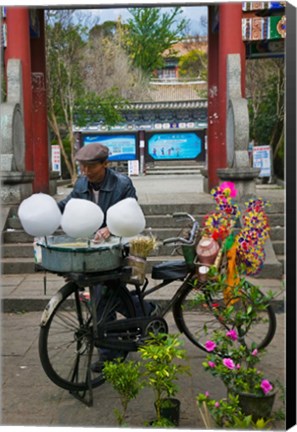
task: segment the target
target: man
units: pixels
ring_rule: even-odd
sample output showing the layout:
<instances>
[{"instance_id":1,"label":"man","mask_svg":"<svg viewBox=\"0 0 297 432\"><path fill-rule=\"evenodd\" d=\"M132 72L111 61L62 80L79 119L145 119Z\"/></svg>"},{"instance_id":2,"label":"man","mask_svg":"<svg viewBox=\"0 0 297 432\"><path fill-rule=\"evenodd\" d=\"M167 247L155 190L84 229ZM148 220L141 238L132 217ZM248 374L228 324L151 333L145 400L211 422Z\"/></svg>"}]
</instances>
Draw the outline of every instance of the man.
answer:
<instances>
[{"instance_id":1,"label":"man","mask_svg":"<svg viewBox=\"0 0 297 432\"><path fill-rule=\"evenodd\" d=\"M106 212L111 206L124 199L129 197L137 199L136 190L130 178L113 170L108 167L108 158L109 152L107 146L98 143L89 144L81 148L76 154L75 159L79 162L82 175L78 179L69 195L64 199L57 203L62 213L68 201L72 198L78 198L92 201L99 205L104 214L104 220L102 225L95 234L94 241L107 240L110 235L109 229L106 225ZM99 351L99 361L92 365L93 372L100 373L105 360L112 360L113 358L121 356L121 353L114 350L104 349ZM100 316L100 309L102 306L102 293L105 287L99 284L96 290L96 301L100 303L97 309L97 315ZM151 303L145 303L150 315L155 315L158 310L158 306ZM133 297L137 314L139 313L140 307L136 297ZM115 319L115 316L110 318Z\"/></svg>"},{"instance_id":2,"label":"man","mask_svg":"<svg viewBox=\"0 0 297 432\"><path fill-rule=\"evenodd\" d=\"M92 201L99 205L104 214L104 221L102 226L97 232L95 236L95 240L106 239L111 235L106 225L106 213L109 207L126 198L131 197L137 199L136 191L130 178L126 176L108 168L108 158L109 152L107 147L98 143L94 144L89 144L81 148L77 153L75 158L80 164L82 176L77 180L71 193L63 200L58 203L59 208L63 213L66 203L72 198L79 198Z\"/></svg>"}]
</instances>

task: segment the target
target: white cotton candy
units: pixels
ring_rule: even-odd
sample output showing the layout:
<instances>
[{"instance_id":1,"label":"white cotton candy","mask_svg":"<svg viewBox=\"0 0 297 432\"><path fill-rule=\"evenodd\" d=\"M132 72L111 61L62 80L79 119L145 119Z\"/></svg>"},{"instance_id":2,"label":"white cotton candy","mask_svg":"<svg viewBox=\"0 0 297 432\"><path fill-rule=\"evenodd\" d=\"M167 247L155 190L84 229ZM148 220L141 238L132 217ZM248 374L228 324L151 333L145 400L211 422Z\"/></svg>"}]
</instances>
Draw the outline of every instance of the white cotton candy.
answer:
<instances>
[{"instance_id":1,"label":"white cotton candy","mask_svg":"<svg viewBox=\"0 0 297 432\"><path fill-rule=\"evenodd\" d=\"M116 236L125 237L131 237L136 235L140 233L144 230L146 222L143 212L135 198L127 198L117 203L108 209L107 212L106 222L110 232Z\"/></svg>"},{"instance_id":2,"label":"white cotton candy","mask_svg":"<svg viewBox=\"0 0 297 432\"><path fill-rule=\"evenodd\" d=\"M42 193L37 193L26 199L20 204L18 211L18 216L25 231L32 236L36 237L41 236L45 236L53 234L60 225L62 214L54 198L49 195Z\"/></svg>"},{"instance_id":3,"label":"white cotton candy","mask_svg":"<svg viewBox=\"0 0 297 432\"><path fill-rule=\"evenodd\" d=\"M65 207L61 222L61 226L65 233L69 236L73 238L85 237L89 237L93 236L95 232L99 229L102 224L104 219L104 215L101 209L98 205L93 202L84 199L80 199L72 198L67 203Z\"/></svg>"}]
</instances>

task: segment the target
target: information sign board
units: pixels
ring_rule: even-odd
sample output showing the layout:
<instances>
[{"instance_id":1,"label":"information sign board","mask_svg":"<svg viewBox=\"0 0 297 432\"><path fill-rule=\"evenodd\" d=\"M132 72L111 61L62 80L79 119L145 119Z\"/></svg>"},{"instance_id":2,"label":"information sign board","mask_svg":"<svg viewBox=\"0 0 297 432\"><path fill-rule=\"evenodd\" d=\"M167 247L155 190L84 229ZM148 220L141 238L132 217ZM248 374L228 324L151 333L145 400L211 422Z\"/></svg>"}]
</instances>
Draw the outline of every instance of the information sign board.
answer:
<instances>
[{"instance_id":1,"label":"information sign board","mask_svg":"<svg viewBox=\"0 0 297 432\"><path fill-rule=\"evenodd\" d=\"M51 155L52 167L52 171L58 171L61 175L61 153L59 145L52 145L51 148Z\"/></svg>"},{"instance_id":2,"label":"information sign board","mask_svg":"<svg viewBox=\"0 0 297 432\"><path fill-rule=\"evenodd\" d=\"M264 145L262 146L254 146L253 149L253 167L256 168L260 168L261 170L259 174L259 177L270 177L271 175L271 147L268 145Z\"/></svg>"}]
</instances>

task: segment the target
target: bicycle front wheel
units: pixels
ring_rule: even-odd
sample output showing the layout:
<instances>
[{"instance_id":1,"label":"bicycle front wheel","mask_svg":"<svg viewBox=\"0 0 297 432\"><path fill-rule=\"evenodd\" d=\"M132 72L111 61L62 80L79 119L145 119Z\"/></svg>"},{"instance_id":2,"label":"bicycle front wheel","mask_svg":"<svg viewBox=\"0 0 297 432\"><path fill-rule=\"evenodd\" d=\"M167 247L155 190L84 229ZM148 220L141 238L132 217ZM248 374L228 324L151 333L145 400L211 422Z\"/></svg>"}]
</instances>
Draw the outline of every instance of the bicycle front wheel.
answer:
<instances>
[{"instance_id":1,"label":"bicycle front wheel","mask_svg":"<svg viewBox=\"0 0 297 432\"><path fill-rule=\"evenodd\" d=\"M42 366L49 379L60 387L72 391L82 391L99 386L104 382L103 374L93 373L90 368L91 362L98 359L98 353L94 346L93 317L91 311L91 306L88 297L88 287L81 291L75 283L71 282L61 288L58 292L50 301L43 314L39 338L39 354ZM108 308L108 312L101 308L103 316L107 317L113 314L119 319L124 317L129 318L135 315L133 305L127 292L119 286L119 287L109 291L109 299L104 307ZM119 308L122 314L118 313Z\"/></svg>"},{"instance_id":2,"label":"bicycle front wheel","mask_svg":"<svg viewBox=\"0 0 297 432\"><path fill-rule=\"evenodd\" d=\"M236 329L240 337L241 343L249 347L260 349L265 347L270 343L274 336L276 328L276 317L271 305L267 305L265 309L257 311L256 317L250 323L248 327L244 328L238 328L235 322L232 323L232 319L226 321L221 312L226 306L224 302L223 294L218 293L214 298L208 293L203 292L203 285L194 286L189 282L185 287L174 307L173 311L175 320L178 327L194 345L205 351L205 344L207 340L211 340L214 333L219 330L227 331L231 329ZM239 311L243 313L247 313L249 307L254 305L247 292L241 298L237 298L234 304L234 311ZM251 284L246 285L251 289ZM201 301L202 296L205 301Z\"/></svg>"}]
</instances>

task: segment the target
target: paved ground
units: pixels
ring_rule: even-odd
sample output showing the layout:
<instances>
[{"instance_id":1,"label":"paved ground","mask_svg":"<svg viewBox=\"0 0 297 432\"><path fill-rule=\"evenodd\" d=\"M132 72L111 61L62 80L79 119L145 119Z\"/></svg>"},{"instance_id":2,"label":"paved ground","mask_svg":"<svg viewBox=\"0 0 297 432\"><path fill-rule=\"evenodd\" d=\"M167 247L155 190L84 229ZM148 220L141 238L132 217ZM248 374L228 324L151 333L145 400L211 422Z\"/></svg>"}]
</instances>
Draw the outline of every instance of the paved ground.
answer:
<instances>
[{"instance_id":1,"label":"paved ground","mask_svg":"<svg viewBox=\"0 0 297 432\"><path fill-rule=\"evenodd\" d=\"M26 313L6 313L2 314L2 425L46 426L99 427L117 427L112 408L120 406L117 395L108 383L94 390L94 404L89 408L74 398L65 390L59 388L48 379L41 366L38 355L38 337L41 312L30 312ZM191 376L183 375L179 382L179 391L178 396L181 401L181 411L180 428L187 429L205 429L196 405L196 397L199 392L209 391L210 395L217 398L226 397L225 390L220 382L204 372L201 364L205 356L203 352L183 338L188 355L188 362L191 372ZM284 315L280 312L277 316L277 333L262 361L263 370L267 372L271 379L278 379L284 384L285 378ZM130 427L143 427L145 421L151 421L154 417L153 396L150 390L146 389L129 405L127 422ZM278 421L272 425L272 430L284 430L284 422ZM171 315L167 318L170 326L169 330L173 333L177 331ZM275 409L283 408L278 392L275 404ZM130 358L137 358L137 354L133 353Z\"/></svg>"},{"instance_id":2,"label":"paved ground","mask_svg":"<svg viewBox=\"0 0 297 432\"><path fill-rule=\"evenodd\" d=\"M94 407L88 407L72 397L68 392L59 388L48 379L41 366L38 354L38 339L41 311L50 297L59 289L63 282L59 277L47 273L47 292L44 292L42 272L31 275L1 275L2 300L4 305L1 337L2 343L2 413L1 424L10 426L14 425L35 426L71 426L116 427L113 410L119 403L117 396L109 384L105 384L94 391ZM159 176L146 176L133 179L138 195L140 204L172 204L177 202L194 204L198 202L213 203L210 196L202 192L202 177L198 176L163 176L161 183ZM179 384L180 390L178 396L181 400L181 416L180 427L184 429L205 429L194 400L199 392L209 391L212 396L218 398L225 397L225 390L221 383L204 372L201 365L205 355L184 338L185 347L188 353L188 361L191 371L191 376L183 376ZM284 294L282 281L271 279L258 280L264 290L271 288L279 293L278 303L275 303L277 311L277 332L272 342L267 349L267 353L262 362L263 368L271 379L278 379L285 384L285 348L284 344L285 318L282 307ZM127 423L132 427L143 427L145 421L154 419L153 394L146 388L129 407ZM257 195L275 202L283 202L284 190L279 188L258 186ZM56 198L61 199L70 190L60 186ZM169 328L170 332L177 332L172 316L168 315ZM284 424L281 420L272 425L272 430L284 430ZM171 293L164 289L156 300L166 299ZM275 410L282 407L279 391L276 399ZM131 358L136 358L138 354L133 354ZM5 304L10 306L7 310Z\"/></svg>"}]
</instances>

